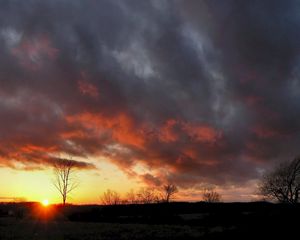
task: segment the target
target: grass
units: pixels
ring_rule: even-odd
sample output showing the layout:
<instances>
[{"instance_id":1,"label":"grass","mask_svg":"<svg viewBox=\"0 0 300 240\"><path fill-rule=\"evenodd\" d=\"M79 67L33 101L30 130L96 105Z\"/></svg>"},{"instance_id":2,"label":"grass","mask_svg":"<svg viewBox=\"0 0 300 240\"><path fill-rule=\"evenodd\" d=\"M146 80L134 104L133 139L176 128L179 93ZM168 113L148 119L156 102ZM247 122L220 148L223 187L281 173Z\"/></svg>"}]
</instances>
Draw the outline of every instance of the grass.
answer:
<instances>
[{"instance_id":1,"label":"grass","mask_svg":"<svg viewBox=\"0 0 300 240\"><path fill-rule=\"evenodd\" d=\"M0 220L0 240L8 240L15 239L13 240L35 239L42 240L46 239L57 240L63 239L74 240L119 240L132 240L174 239L198 239L204 234L201 228L188 226L166 225L127 224L109 223L98 223L66 222L61 222L52 221L48 222L44 221L22 220L10 219L6 218Z\"/></svg>"},{"instance_id":2,"label":"grass","mask_svg":"<svg viewBox=\"0 0 300 240\"><path fill-rule=\"evenodd\" d=\"M55 206L44 208L36 204L21 203L19 204L0 204L0 240L23 240L27 239L34 240L59 240L63 239L76 240L128 240L159 240L170 239L174 240L215 239L250 239L263 238L267 239L278 238L286 239L298 233L298 222L294 220L300 216L300 205L295 205L260 203L223 203L217 204L195 203L181 203L146 205L114 206L105 207L101 206Z\"/></svg>"}]
</instances>

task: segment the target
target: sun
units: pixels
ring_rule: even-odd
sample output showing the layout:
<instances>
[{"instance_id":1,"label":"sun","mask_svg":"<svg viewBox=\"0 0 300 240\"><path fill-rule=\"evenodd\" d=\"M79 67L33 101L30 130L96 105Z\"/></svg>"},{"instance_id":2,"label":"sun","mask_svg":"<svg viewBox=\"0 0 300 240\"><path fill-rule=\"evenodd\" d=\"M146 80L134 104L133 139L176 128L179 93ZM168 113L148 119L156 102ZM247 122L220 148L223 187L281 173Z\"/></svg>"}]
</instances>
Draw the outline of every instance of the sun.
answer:
<instances>
[{"instance_id":1,"label":"sun","mask_svg":"<svg viewBox=\"0 0 300 240\"><path fill-rule=\"evenodd\" d=\"M45 199L41 202L44 207L47 207L49 204L49 200L47 199Z\"/></svg>"}]
</instances>

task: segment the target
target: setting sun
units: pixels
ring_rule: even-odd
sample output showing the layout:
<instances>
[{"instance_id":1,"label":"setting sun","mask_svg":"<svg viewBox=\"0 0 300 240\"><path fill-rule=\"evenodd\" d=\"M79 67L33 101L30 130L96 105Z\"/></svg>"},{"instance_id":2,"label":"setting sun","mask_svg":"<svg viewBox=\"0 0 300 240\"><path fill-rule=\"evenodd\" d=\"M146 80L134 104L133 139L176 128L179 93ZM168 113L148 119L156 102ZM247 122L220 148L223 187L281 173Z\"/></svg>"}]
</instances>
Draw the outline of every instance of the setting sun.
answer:
<instances>
[{"instance_id":1,"label":"setting sun","mask_svg":"<svg viewBox=\"0 0 300 240\"><path fill-rule=\"evenodd\" d=\"M49 205L49 201L50 200L46 199L41 202L44 207L47 207Z\"/></svg>"}]
</instances>

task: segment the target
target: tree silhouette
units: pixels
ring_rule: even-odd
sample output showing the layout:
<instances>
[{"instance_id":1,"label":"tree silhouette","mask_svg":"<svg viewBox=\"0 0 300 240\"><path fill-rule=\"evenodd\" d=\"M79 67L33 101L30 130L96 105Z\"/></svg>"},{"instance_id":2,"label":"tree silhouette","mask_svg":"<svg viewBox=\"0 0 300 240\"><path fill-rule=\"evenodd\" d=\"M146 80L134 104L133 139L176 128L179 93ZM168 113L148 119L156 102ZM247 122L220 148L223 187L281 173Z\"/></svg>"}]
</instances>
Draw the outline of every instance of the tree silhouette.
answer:
<instances>
[{"instance_id":1,"label":"tree silhouette","mask_svg":"<svg viewBox=\"0 0 300 240\"><path fill-rule=\"evenodd\" d=\"M300 157L294 159L294 160L290 162L284 162L277 166L274 170L267 173L263 176L261 183L259 187L261 194L272 199L274 199L282 203L298 203L299 199L300 185Z\"/></svg>"},{"instance_id":2,"label":"tree silhouette","mask_svg":"<svg viewBox=\"0 0 300 240\"><path fill-rule=\"evenodd\" d=\"M76 166L74 161L67 159L58 159L54 162L53 166L54 174L55 177L53 183L56 188L59 192L62 198L62 202L64 206L65 205L67 200L68 195L78 186L78 184L73 177L73 174Z\"/></svg>"},{"instance_id":3,"label":"tree silhouette","mask_svg":"<svg viewBox=\"0 0 300 240\"><path fill-rule=\"evenodd\" d=\"M221 195L217 192L213 189L215 188L208 187L203 190L203 201L211 203L220 202L221 200Z\"/></svg>"},{"instance_id":4,"label":"tree silhouette","mask_svg":"<svg viewBox=\"0 0 300 240\"><path fill-rule=\"evenodd\" d=\"M107 189L105 193L104 191L102 198L101 196L101 201L103 205L117 205L122 203L121 198L119 194L115 191L108 189L108 191Z\"/></svg>"},{"instance_id":5,"label":"tree silhouette","mask_svg":"<svg viewBox=\"0 0 300 240\"><path fill-rule=\"evenodd\" d=\"M127 192L126 196L126 200L128 204L136 204L138 203L138 199L136 195L136 194L132 188L129 192Z\"/></svg>"},{"instance_id":6,"label":"tree silhouette","mask_svg":"<svg viewBox=\"0 0 300 240\"><path fill-rule=\"evenodd\" d=\"M160 202L160 198L156 190L152 188L141 188L137 193L136 195L139 203L147 204Z\"/></svg>"},{"instance_id":7,"label":"tree silhouette","mask_svg":"<svg viewBox=\"0 0 300 240\"><path fill-rule=\"evenodd\" d=\"M172 184L168 183L170 184L165 184L163 187L163 201L166 202L170 202L174 197L174 196L178 191L178 189L176 185Z\"/></svg>"}]
</instances>

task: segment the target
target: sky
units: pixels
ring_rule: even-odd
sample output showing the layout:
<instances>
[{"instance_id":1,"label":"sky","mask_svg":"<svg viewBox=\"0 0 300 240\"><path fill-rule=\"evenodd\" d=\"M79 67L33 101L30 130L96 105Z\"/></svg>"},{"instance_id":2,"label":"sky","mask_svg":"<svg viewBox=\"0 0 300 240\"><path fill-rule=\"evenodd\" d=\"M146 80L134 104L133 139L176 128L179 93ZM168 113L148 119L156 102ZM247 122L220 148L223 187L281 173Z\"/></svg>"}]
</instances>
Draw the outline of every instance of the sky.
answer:
<instances>
[{"instance_id":1,"label":"sky","mask_svg":"<svg viewBox=\"0 0 300 240\"><path fill-rule=\"evenodd\" d=\"M124 194L128 191L142 187L158 187L169 182L179 186L178 200L200 200L203 187L214 186L222 195L224 201L251 201L257 198L257 185L263 173L282 161L290 160L299 154L300 134L300 31L300 2L295 0L253 0L249 1L229 0L169 0L84 0L26 0L0 0L0 197L23 197L31 201L40 201L46 198L53 202L59 202L59 196L53 185L52 163L59 158L70 159L78 166L76 176L80 184L69 200L75 203L97 203L105 189L111 189Z\"/></svg>"}]
</instances>

